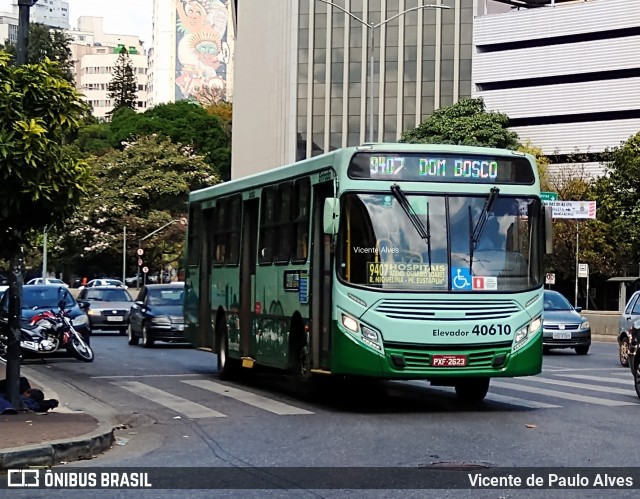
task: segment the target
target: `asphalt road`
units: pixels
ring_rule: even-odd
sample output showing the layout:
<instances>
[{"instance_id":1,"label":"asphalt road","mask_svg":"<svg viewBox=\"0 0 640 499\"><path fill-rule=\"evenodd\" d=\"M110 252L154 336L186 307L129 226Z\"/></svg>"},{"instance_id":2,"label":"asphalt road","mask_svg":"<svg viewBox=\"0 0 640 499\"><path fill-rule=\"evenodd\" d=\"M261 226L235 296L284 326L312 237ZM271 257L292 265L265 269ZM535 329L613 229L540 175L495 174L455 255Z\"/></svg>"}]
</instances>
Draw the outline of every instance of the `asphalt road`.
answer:
<instances>
[{"instance_id":1,"label":"asphalt road","mask_svg":"<svg viewBox=\"0 0 640 499\"><path fill-rule=\"evenodd\" d=\"M89 365L67 358L50 359L45 363L29 361L40 373L65 381L67 388L60 397L71 406L81 397L95 409L112 413L128 427L118 432L118 445L104 455L73 467L163 467L170 476L172 467L336 467L347 476L351 467L431 468L454 466L477 474L505 467L548 467L549 473L567 467L581 468L639 465L640 451L628 441L636 432L640 402L636 396L629 371L617 363L617 344L594 343L589 356L577 356L572 350L555 351L545 356L543 373L537 377L493 380L487 400L478 406L467 406L457 401L452 388L431 387L427 382L373 382L327 383L313 399L293 388L287 379L266 372L237 382L221 382L216 375L216 355L177 345L158 344L154 349L127 346L126 337L97 333L91 340L97 359ZM407 490L401 491L379 490L293 490L259 491L185 491L192 497L433 497L636 497L637 491L609 490ZM84 497L119 497L120 491L84 491ZM135 493L154 497L172 497L176 494L159 490ZM70 491L49 491L41 497L57 497ZM275 480L276 486L288 488L292 482Z\"/></svg>"}]
</instances>

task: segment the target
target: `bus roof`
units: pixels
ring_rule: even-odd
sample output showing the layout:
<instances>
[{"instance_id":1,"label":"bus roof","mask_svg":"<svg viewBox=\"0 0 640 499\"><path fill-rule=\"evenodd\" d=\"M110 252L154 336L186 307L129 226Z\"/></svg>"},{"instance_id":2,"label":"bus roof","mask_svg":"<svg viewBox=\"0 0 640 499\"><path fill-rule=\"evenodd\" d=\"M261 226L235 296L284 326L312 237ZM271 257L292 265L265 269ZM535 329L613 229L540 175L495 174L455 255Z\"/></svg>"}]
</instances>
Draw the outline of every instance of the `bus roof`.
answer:
<instances>
[{"instance_id":1,"label":"bus roof","mask_svg":"<svg viewBox=\"0 0 640 499\"><path fill-rule=\"evenodd\" d=\"M451 153L527 157L531 161L535 164L535 158L531 155L516 151L505 149L445 144L417 144L395 143L366 143L360 146L354 146L340 149L284 166L273 168L268 170L213 186L191 192L189 196L189 202L196 202L260 186L325 170L341 163L346 166L355 152L400 152Z\"/></svg>"}]
</instances>

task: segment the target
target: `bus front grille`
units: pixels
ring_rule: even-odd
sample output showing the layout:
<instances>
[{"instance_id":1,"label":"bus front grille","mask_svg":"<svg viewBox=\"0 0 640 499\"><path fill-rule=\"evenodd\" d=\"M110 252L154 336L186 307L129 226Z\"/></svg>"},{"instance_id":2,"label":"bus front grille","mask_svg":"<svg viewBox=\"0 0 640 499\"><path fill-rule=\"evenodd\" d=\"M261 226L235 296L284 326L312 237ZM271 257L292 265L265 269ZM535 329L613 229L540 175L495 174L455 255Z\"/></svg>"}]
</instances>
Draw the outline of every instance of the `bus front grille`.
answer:
<instances>
[{"instance_id":1,"label":"bus front grille","mask_svg":"<svg viewBox=\"0 0 640 499\"><path fill-rule=\"evenodd\" d=\"M403 346L397 343L385 343L385 350L388 355L401 355L405 360L405 365L402 371L417 371L432 368L431 361L432 352L439 349L441 347L411 345ZM492 362L496 354L505 353L504 348L497 349L505 346L510 347L510 343L502 345L493 345L493 348L467 353L467 368L481 368L492 367ZM449 347L449 353L453 353L456 348ZM445 370L445 368L437 368Z\"/></svg>"},{"instance_id":2,"label":"bus front grille","mask_svg":"<svg viewBox=\"0 0 640 499\"><path fill-rule=\"evenodd\" d=\"M452 321L471 320L475 321L505 319L522 310L516 301L510 300L481 300L477 301L463 300L416 300L386 299L376 306L375 311L384 315L389 318L403 320L444 321Z\"/></svg>"}]
</instances>

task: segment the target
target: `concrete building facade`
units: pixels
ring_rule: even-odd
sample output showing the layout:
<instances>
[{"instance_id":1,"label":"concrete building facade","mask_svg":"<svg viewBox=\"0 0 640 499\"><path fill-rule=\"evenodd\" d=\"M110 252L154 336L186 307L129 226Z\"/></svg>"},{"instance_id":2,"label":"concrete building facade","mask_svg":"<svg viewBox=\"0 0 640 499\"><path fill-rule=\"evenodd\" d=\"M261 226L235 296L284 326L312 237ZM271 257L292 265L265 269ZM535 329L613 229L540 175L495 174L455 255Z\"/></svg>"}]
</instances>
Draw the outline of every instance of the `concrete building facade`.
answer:
<instances>
[{"instance_id":1,"label":"concrete building facade","mask_svg":"<svg viewBox=\"0 0 640 499\"><path fill-rule=\"evenodd\" d=\"M369 112L369 29L362 23L378 25L406 10L411 11L374 29L373 53L374 57L373 130L374 141L396 141L404 131L415 127L436 110L471 95L471 70L473 17L478 5L477 0L336 0L331 2L359 18L361 22L337 8L319 0L298 0L290 2L275 0L244 0L238 4L234 104L232 176L236 178L342 147L360 144L368 140ZM429 4L447 4L451 9L419 8ZM255 150L260 150L260 165L255 162Z\"/></svg>"},{"instance_id":2,"label":"concrete building facade","mask_svg":"<svg viewBox=\"0 0 640 499\"><path fill-rule=\"evenodd\" d=\"M132 62L138 85L136 111L144 111L147 107L147 88L148 82L147 55L144 51L141 40L135 35L115 34L105 33L103 29L103 19L99 17L83 16L78 19L78 29L65 31L72 40L70 46L75 64L75 76L76 86L93 108L93 115L100 119L105 119L114 106L108 96L107 86L113 77L112 72L122 47L126 48Z\"/></svg>"},{"instance_id":3,"label":"concrete building facade","mask_svg":"<svg viewBox=\"0 0 640 499\"><path fill-rule=\"evenodd\" d=\"M30 8L30 22L43 24L52 27L64 29L70 28L69 13L69 2L61 0L38 0L38 2ZM17 15L19 10L18 1L12 0L12 6L13 12Z\"/></svg>"},{"instance_id":4,"label":"concrete building facade","mask_svg":"<svg viewBox=\"0 0 640 499\"><path fill-rule=\"evenodd\" d=\"M594 160L585 164L586 173L591 176L603 173L597 157L606 149L617 146L640 130L640 57L640 2L624 0L595 0L547 1L517 0L539 8L514 8L509 11L477 18L474 25L473 95L483 97L488 107L505 113L510 117L512 129L524 140L530 140L554 160L556 170L563 168L563 161L566 156L577 151L587 154Z\"/></svg>"},{"instance_id":5,"label":"concrete building facade","mask_svg":"<svg viewBox=\"0 0 640 499\"><path fill-rule=\"evenodd\" d=\"M10 43L15 45L17 44L18 30L18 18L17 14L6 12L0 12L0 44L3 45L8 41Z\"/></svg>"}]
</instances>

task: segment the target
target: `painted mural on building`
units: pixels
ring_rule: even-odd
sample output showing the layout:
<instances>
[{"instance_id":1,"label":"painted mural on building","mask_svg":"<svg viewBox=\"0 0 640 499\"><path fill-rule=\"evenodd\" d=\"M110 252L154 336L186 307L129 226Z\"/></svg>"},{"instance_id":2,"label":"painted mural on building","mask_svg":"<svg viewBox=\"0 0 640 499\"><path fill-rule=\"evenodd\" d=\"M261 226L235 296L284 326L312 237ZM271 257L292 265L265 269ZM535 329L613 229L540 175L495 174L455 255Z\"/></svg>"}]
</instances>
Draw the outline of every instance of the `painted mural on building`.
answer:
<instances>
[{"instance_id":1,"label":"painted mural on building","mask_svg":"<svg viewBox=\"0 0 640 499\"><path fill-rule=\"evenodd\" d=\"M176 99L199 98L205 94L209 100L213 96L224 99L227 95L227 68L230 62L231 54L228 38L231 27L229 12L229 0L176 0L177 19L177 27L176 43L177 47L176 68Z\"/></svg>"}]
</instances>

